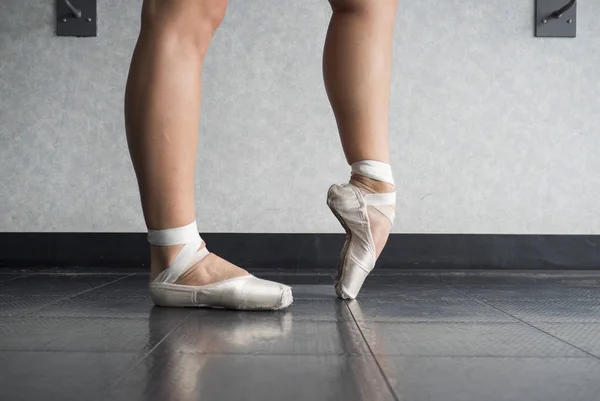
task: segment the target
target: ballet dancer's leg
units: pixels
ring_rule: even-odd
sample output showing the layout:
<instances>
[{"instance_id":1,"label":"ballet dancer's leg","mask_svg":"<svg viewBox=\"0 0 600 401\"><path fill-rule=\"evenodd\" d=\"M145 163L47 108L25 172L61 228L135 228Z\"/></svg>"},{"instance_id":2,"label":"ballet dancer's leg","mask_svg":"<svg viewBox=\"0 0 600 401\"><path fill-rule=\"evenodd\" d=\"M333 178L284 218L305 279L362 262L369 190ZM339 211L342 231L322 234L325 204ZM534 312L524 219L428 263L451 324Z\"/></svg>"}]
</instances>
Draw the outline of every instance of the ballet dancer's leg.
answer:
<instances>
[{"instance_id":1,"label":"ballet dancer's leg","mask_svg":"<svg viewBox=\"0 0 600 401\"><path fill-rule=\"evenodd\" d=\"M323 60L324 79L327 92L336 120L343 148L347 161L353 167L349 184L332 186L328 194L328 203L346 230L348 239L342 251L336 286L336 291L341 298L355 298L387 241L395 213L395 189L390 164L388 144L388 115L394 23L397 5L397 0L329 0L333 11L325 44Z\"/></svg>"},{"instance_id":2,"label":"ballet dancer's leg","mask_svg":"<svg viewBox=\"0 0 600 401\"><path fill-rule=\"evenodd\" d=\"M225 15L227 0L144 0L141 30L131 63L125 98L125 113L127 137L130 153L137 177L151 248L151 295L157 304L171 306L208 306L241 309L278 309L288 306L292 301L289 287L255 278L242 269L209 252L198 234L194 203L194 179L200 110L201 77L202 65L212 37Z\"/></svg>"}]
</instances>

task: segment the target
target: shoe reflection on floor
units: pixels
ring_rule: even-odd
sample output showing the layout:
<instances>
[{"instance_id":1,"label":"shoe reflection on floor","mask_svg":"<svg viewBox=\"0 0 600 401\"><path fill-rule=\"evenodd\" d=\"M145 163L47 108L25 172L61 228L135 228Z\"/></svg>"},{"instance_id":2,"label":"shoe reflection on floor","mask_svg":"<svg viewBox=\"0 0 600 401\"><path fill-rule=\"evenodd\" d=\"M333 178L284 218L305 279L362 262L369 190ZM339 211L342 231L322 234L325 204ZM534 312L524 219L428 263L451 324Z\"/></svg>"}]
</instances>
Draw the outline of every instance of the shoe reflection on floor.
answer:
<instances>
[{"instance_id":1,"label":"shoe reflection on floor","mask_svg":"<svg viewBox=\"0 0 600 401\"><path fill-rule=\"evenodd\" d=\"M192 310L183 323L161 341L160 335L164 337L163 320L172 309L156 307L151 310L149 329L149 339L152 344L160 343L142 363L145 369L137 370L135 381L142 380L147 381L139 389L144 391L143 399L169 399L173 400L208 399L216 394L238 393L241 389L281 395L293 394L300 399L305 399L314 390L311 386L330 386L329 391L334 400L343 395L346 400L362 400L379 401L388 400L389 394L383 386L377 366L370 357L358 357L365 354L364 342L345 301L337 301L334 306L337 334L334 338L338 341L344 355L351 356L340 360L339 355L298 355L294 367L288 363L278 369L260 359L267 357L277 366L277 358L288 358L299 350L295 349L293 309L280 312L257 312L253 313L218 310ZM309 377L301 372L311 372L310 361L319 365L331 366L334 371L327 372L327 378ZM252 369L252 360L257 360L256 366L265 368ZM302 320L304 327L312 323ZM235 366L228 371L227 366Z\"/></svg>"}]
</instances>

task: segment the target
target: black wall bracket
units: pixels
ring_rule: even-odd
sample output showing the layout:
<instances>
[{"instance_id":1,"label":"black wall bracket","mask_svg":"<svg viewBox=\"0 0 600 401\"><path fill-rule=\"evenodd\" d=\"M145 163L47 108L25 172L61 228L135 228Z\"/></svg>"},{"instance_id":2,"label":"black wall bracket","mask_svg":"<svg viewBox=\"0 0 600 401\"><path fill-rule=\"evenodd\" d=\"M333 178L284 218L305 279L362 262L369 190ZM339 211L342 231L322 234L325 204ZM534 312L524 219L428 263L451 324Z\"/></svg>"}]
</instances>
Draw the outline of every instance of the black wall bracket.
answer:
<instances>
[{"instance_id":1,"label":"black wall bracket","mask_svg":"<svg viewBox=\"0 0 600 401\"><path fill-rule=\"evenodd\" d=\"M56 10L57 36L93 37L97 36L97 4L96 0L56 0Z\"/></svg>"},{"instance_id":2,"label":"black wall bracket","mask_svg":"<svg viewBox=\"0 0 600 401\"><path fill-rule=\"evenodd\" d=\"M535 25L535 35L538 37L567 37L572 38L576 37L577 11L577 7L576 0L536 0Z\"/></svg>"}]
</instances>

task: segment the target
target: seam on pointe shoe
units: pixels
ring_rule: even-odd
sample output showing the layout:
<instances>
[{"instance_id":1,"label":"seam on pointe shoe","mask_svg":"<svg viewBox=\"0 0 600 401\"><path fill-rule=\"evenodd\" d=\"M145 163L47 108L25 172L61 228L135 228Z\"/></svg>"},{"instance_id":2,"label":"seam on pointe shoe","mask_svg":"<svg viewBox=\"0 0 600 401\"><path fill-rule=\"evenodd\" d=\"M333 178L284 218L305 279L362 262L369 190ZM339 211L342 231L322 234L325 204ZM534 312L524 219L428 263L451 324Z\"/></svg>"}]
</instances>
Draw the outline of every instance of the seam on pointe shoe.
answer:
<instances>
[{"instance_id":1,"label":"seam on pointe shoe","mask_svg":"<svg viewBox=\"0 0 600 401\"><path fill-rule=\"evenodd\" d=\"M368 274L373 270L368 270L359 263L354 257L350 256L348 256L352 259L353 263L353 266L355 266L362 270L366 273Z\"/></svg>"},{"instance_id":2,"label":"seam on pointe shoe","mask_svg":"<svg viewBox=\"0 0 600 401\"><path fill-rule=\"evenodd\" d=\"M372 249L370 249L372 255L375 260L373 267L375 266L376 260L377 251L375 246L375 242L372 233L371 226L371 222L368 213L368 206L364 197L364 196L358 187L350 183L354 189L360 196L361 210L363 207L367 223L366 231L370 240L369 243Z\"/></svg>"},{"instance_id":3,"label":"seam on pointe shoe","mask_svg":"<svg viewBox=\"0 0 600 401\"><path fill-rule=\"evenodd\" d=\"M372 249L369 250L376 262L376 257L377 253L374 239L372 235L371 224L368 214L368 205L366 204L366 200L359 187L358 187L350 182L348 184L352 189L360 204L359 211L364 207L364 211L367 224L366 232L370 240L369 244ZM351 245L349 244L344 256L344 261L347 260L348 251ZM350 235L349 243L350 243L354 240L354 236ZM342 270L345 270L344 267L345 262L342 265ZM342 216L338 214L341 220L344 220ZM344 223L345 227L349 227L345 222ZM352 231L350 228L349 230L351 233ZM339 276L342 277L341 273Z\"/></svg>"}]
</instances>

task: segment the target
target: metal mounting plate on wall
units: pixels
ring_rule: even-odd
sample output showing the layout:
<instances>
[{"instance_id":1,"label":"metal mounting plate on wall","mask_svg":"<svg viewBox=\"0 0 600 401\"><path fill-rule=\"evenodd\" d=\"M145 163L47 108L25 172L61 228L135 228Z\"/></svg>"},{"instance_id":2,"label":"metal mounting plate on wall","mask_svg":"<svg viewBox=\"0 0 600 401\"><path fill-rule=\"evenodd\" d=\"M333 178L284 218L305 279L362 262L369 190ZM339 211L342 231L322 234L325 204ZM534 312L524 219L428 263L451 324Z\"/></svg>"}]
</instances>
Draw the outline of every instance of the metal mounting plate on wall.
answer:
<instances>
[{"instance_id":1,"label":"metal mounting plate on wall","mask_svg":"<svg viewBox=\"0 0 600 401\"><path fill-rule=\"evenodd\" d=\"M569 9L564 12L560 18L554 18L550 17L552 13L568 4L570 0L536 0L536 6L535 35L538 37L567 37L572 38L576 37L577 7L576 3Z\"/></svg>"},{"instance_id":2,"label":"metal mounting plate on wall","mask_svg":"<svg viewBox=\"0 0 600 401\"><path fill-rule=\"evenodd\" d=\"M56 0L56 10L57 32L57 36L93 37L97 36L97 4L96 0ZM80 17L78 18L75 12L70 8L68 3L70 3L76 10L80 12Z\"/></svg>"}]
</instances>

